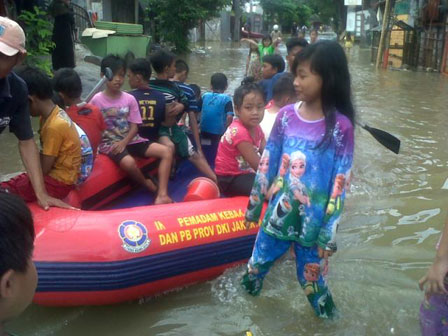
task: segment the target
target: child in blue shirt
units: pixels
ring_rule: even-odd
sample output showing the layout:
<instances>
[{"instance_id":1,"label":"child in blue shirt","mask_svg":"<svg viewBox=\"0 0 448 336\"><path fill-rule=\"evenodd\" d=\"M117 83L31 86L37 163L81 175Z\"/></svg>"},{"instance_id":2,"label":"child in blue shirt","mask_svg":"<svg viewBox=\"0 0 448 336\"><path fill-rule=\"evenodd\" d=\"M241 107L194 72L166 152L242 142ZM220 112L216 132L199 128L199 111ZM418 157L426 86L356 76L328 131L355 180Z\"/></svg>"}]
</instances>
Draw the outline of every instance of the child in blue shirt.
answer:
<instances>
[{"instance_id":1,"label":"child in blue shirt","mask_svg":"<svg viewBox=\"0 0 448 336\"><path fill-rule=\"evenodd\" d=\"M211 78L211 86L212 92L205 93L202 98L201 132L201 137L205 143L210 141L211 147L211 158L213 163L216 156L218 145L222 135L224 134L227 128L232 122L234 113L233 110L232 100L230 96L224 93L228 86L227 77L222 73L214 73Z\"/></svg>"},{"instance_id":2,"label":"child in blue shirt","mask_svg":"<svg viewBox=\"0 0 448 336\"><path fill-rule=\"evenodd\" d=\"M285 62L281 55L268 55L263 57L262 73L263 79L258 84L263 88L265 96L265 102L267 103L272 100L273 94L273 88L278 79L282 76L285 69Z\"/></svg>"}]
</instances>

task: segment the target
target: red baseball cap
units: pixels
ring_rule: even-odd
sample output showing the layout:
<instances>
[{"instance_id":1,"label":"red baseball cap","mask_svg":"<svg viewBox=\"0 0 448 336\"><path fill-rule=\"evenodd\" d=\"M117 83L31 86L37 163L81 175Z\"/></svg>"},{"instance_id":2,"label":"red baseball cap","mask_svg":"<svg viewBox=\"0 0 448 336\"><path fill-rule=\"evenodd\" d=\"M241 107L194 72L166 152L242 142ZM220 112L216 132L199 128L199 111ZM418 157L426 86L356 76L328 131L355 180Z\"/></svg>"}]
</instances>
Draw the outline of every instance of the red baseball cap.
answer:
<instances>
[{"instance_id":1,"label":"red baseball cap","mask_svg":"<svg viewBox=\"0 0 448 336\"><path fill-rule=\"evenodd\" d=\"M26 53L25 44L25 35L23 30L18 23L6 17L0 17L0 52L8 56L13 56L20 52L21 53Z\"/></svg>"}]
</instances>

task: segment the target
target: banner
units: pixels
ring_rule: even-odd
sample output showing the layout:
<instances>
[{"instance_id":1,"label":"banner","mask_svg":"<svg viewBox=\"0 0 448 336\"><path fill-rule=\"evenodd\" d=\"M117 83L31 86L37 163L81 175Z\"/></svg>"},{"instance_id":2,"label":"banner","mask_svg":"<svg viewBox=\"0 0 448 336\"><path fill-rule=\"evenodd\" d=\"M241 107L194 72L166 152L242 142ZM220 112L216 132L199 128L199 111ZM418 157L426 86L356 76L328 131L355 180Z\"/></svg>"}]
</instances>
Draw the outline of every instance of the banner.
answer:
<instances>
[{"instance_id":1,"label":"banner","mask_svg":"<svg viewBox=\"0 0 448 336\"><path fill-rule=\"evenodd\" d=\"M347 6L353 6L362 5L362 0L344 0L344 4Z\"/></svg>"}]
</instances>

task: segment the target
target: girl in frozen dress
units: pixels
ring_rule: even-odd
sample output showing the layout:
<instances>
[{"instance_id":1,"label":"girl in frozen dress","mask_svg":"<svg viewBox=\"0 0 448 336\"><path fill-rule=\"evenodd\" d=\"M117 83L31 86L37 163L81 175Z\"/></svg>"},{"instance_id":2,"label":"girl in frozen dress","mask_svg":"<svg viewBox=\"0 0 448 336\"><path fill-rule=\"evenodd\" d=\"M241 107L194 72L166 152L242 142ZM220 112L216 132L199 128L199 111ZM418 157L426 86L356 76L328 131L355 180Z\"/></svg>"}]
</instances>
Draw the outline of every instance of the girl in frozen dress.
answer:
<instances>
[{"instance_id":1,"label":"girl in frozen dress","mask_svg":"<svg viewBox=\"0 0 448 336\"><path fill-rule=\"evenodd\" d=\"M256 239L252 255L248 263L248 269L242 280L242 285L250 295L258 295L262 288L263 280L271 267L292 245L296 256L297 278L310 304L317 316L327 318L334 316L336 309L327 281L328 258L336 251L335 236L342 211L345 197L345 184L337 180L337 176L344 176L344 181L350 170L353 158L355 113L351 100L350 77L345 53L341 46L335 42L321 41L309 46L296 56L291 69L295 77L294 84L300 102L285 107L279 111L266 147L269 152L269 164L267 176L269 186L274 185L271 197ZM259 192L258 201L251 211L246 211L246 225L249 226L259 220L265 196ZM282 211L290 212L285 220L278 216L279 205ZM327 211L332 195L338 205ZM288 156L290 161L289 168L285 173L285 163ZM333 191L337 183L337 194Z\"/></svg>"}]
</instances>

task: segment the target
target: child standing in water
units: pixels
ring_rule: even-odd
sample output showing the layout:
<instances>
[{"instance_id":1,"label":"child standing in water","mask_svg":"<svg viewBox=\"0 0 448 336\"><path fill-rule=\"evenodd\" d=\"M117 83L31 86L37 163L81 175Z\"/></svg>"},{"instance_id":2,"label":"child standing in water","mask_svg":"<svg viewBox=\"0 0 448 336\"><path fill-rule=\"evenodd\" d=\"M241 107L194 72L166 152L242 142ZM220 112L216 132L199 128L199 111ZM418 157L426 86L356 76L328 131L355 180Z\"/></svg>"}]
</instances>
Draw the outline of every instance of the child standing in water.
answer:
<instances>
[{"instance_id":1,"label":"child standing in water","mask_svg":"<svg viewBox=\"0 0 448 336\"><path fill-rule=\"evenodd\" d=\"M258 43L251 39L247 38L245 38L241 39L241 42L247 42L251 45L253 45L257 47L258 48L260 57L262 58L267 55L273 55L278 45L281 41L281 39L279 38L273 41L272 37L269 35L265 35L262 40L262 42L258 44Z\"/></svg>"},{"instance_id":2,"label":"child standing in water","mask_svg":"<svg viewBox=\"0 0 448 336\"><path fill-rule=\"evenodd\" d=\"M249 47L249 53L247 59L245 76L249 76L254 77L254 81L259 81L263 79L262 74L262 66L260 54L258 46L254 44L250 44Z\"/></svg>"},{"instance_id":3,"label":"child standing in water","mask_svg":"<svg viewBox=\"0 0 448 336\"><path fill-rule=\"evenodd\" d=\"M283 108L278 115L261 160L269 155L267 174L258 170L256 178L249 203L246 219L247 226L258 222L265 196L257 185L268 182L270 199L242 284L251 295L258 295L262 288L262 282L273 263L293 245L296 255L297 277L307 297L317 316L325 318L333 317L336 309L327 284L328 257L336 251L335 237L343 206L345 190L337 193L337 205L328 210L331 199L335 196L334 185L345 188L345 184L340 185L338 176L348 174L352 164L354 141L353 136L355 113L351 100L350 77L345 54L341 46L334 42L322 41L306 48L296 56L291 72L295 75L294 83L300 102Z\"/></svg>"},{"instance_id":4,"label":"child standing in water","mask_svg":"<svg viewBox=\"0 0 448 336\"><path fill-rule=\"evenodd\" d=\"M420 280L419 285L421 290L425 290L425 298L420 308L420 321L421 331L423 336L438 335L448 335L448 325L447 321L448 311L448 293L447 286L448 260L448 218L447 218L442 236L439 242L435 259L425 276Z\"/></svg>"},{"instance_id":5,"label":"child standing in water","mask_svg":"<svg viewBox=\"0 0 448 336\"><path fill-rule=\"evenodd\" d=\"M263 132L259 124L262 121L264 113L264 99L263 92L260 86L251 82L247 82L243 81L242 85L234 91L234 105L237 118L229 126L220 141L215 162L215 171L217 176L220 189L226 196L248 196L251 190L255 176L255 172L260 163L260 155L263 151L266 143Z\"/></svg>"}]
</instances>

